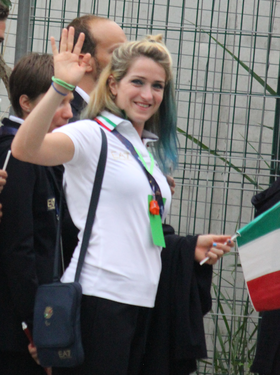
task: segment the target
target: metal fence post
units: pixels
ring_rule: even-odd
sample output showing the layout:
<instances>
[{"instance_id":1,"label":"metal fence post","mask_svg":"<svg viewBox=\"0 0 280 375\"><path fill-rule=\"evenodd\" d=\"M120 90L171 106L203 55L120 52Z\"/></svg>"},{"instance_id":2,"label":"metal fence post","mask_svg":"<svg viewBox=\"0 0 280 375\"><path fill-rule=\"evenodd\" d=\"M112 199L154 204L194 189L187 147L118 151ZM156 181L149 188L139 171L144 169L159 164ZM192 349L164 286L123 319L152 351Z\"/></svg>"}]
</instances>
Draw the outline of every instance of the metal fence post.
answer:
<instances>
[{"instance_id":1,"label":"metal fence post","mask_svg":"<svg viewBox=\"0 0 280 375\"><path fill-rule=\"evenodd\" d=\"M24 55L30 50L30 32L31 6L32 0L19 0L18 9L18 19L17 23L16 42L15 59L15 63Z\"/></svg>"}]
</instances>

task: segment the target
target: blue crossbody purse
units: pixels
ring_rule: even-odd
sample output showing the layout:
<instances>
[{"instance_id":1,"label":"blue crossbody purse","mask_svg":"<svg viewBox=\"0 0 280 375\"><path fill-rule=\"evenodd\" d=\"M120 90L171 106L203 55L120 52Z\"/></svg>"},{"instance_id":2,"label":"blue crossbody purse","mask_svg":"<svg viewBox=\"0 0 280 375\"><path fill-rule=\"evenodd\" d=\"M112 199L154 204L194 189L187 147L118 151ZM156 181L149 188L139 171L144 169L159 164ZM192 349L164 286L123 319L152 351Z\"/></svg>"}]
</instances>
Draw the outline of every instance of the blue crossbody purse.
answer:
<instances>
[{"instance_id":1,"label":"blue crossbody purse","mask_svg":"<svg viewBox=\"0 0 280 375\"><path fill-rule=\"evenodd\" d=\"M80 320L80 312L82 293L82 288L79 282L79 278L86 253L94 220L102 183L107 157L107 139L104 132L100 127L102 141L101 150L91 197L82 244L74 281L70 283L60 283L60 276L61 262L60 239L61 217L59 218L56 242L53 283L49 284L40 285L37 290L35 302L33 325L33 338L34 344L37 348L37 352L40 363L43 367L73 367L82 364L84 359L84 354L82 342ZM62 197L61 195L59 215L61 215L62 203Z\"/></svg>"}]
</instances>

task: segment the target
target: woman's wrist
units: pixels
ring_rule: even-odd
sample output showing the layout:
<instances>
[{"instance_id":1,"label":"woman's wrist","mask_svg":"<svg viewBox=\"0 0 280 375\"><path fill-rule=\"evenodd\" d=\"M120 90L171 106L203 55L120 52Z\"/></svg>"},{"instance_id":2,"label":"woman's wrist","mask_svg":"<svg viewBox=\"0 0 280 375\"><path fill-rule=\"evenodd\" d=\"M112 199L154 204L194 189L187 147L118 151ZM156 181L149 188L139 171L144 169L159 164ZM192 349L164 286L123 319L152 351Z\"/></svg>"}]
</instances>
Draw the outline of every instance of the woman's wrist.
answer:
<instances>
[{"instance_id":1,"label":"woman's wrist","mask_svg":"<svg viewBox=\"0 0 280 375\"><path fill-rule=\"evenodd\" d=\"M63 93L59 87L59 89L57 88L56 87L54 82L53 81L51 85L55 92L60 95L64 97L66 97L69 92L70 91L64 92Z\"/></svg>"},{"instance_id":2,"label":"woman's wrist","mask_svg":"<svg viewBox=\"0 0 280 375\"><path fill-rule=\"evenodd\" d=\"M73 91L75 88L75 86L64 81L60 79L53 76L52 79L53 82L58 85L64 88L69 91Z\"/></svg>"}]
</instances>

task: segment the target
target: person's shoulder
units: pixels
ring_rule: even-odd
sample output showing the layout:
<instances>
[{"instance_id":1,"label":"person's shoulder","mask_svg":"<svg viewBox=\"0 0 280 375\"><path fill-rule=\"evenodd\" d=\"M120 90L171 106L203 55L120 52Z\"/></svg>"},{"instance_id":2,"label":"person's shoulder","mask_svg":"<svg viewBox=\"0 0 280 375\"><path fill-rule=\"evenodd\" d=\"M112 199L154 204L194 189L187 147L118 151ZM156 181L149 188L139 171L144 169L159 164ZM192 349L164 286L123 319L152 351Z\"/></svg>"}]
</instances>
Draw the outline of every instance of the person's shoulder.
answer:
<instances>
[{"instance_id":1,"label":"person's shoulder","mask_svg":"<svg viewBox=\"0 0 280 375\"><path fill-rule=\"evenodd\" d=\"M66 132L80 131L82 134L84 131L88 131L89 132L94 130L98 128L99 126L95 121L88 119L80 119L80 120L73 122L67 124L61 127L54 130L53 132L63 132L68 133Z\"/></svg>"}]
</instances>

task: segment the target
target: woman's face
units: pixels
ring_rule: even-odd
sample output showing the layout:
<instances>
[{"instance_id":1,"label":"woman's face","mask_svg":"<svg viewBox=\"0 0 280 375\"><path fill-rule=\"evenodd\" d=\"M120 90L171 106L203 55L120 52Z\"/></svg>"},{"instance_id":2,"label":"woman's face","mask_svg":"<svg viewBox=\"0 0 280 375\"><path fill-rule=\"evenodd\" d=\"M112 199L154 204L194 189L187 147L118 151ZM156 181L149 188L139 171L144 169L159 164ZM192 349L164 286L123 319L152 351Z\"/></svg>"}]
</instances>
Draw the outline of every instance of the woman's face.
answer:
<instances>
[{"instance_id":1,"label":"woman's face","mask_svg":"<svg viewBox=\"0 0 280 375\"><path fill-rule=\"evenodd\" d=\"M158 110L163 98L166 76L164 69L161 65L149 58L142 56L134 60L127 73L121 81L117 83L112 79L109 84L112 94L115 95L115 104L122 110L124 110L127 116L141 136L145 122L153 116Z\"/></svg>"}]
</instances>

